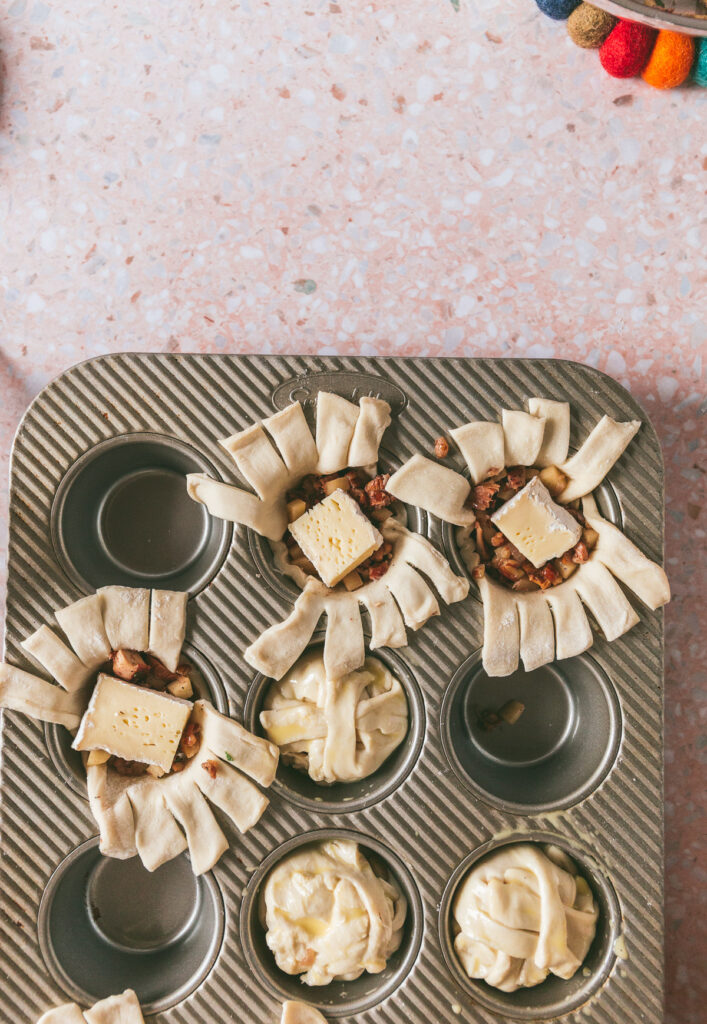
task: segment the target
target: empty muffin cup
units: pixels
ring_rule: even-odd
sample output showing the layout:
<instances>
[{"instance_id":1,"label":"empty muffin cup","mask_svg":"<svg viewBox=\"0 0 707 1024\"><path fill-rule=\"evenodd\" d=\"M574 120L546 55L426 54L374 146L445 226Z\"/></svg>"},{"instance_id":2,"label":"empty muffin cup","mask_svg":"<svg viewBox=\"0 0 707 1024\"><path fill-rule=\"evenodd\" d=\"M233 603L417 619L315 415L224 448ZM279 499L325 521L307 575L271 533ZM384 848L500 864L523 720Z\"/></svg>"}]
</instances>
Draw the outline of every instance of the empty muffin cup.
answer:
<instances>
[{"instance_id":1,"label":"empty muffin cup","mask_svg":"<svg viewBox=\"0 0 707 1024\"><path fill-rule=\"evenodd\" d=\"M232 533L231 525L208 515L207 509L188 497L185 475L197 471L219 476L210 462L188 444L171 437L148 433L125 434L100 443L80 457L60 482L51 509L51 534L57 558L68 576L86 593L108 584L199 592L217 572L227 554Z\"/></svg>"},{"instance_id":2,"label":"empty muffin cup","mask_svg":"<svg viewBox=\"0 0 707 1024\"><path fill-rule=\"evenodd\" d=\"M374 773L360 780L330 784L317 783L305 771L286 764L281 757L273 789L294 804L305 809L327 813L350 813L372 806L396 790L410 773L418 759L424 741L425 729L424 699L415 678L401 657L390 649L368 650L367 654L381 662L401 684L406 696L408 712L408 729L404 740L392 752ZM262 737L267 735L260 722L260 716L268 690L276 683L273 679L259 674L252 683L247 696L244 711L244 723L249 730ZM323 644L323 635L318 631L306 652L310 652Z\"/></svg>"},{"instance_id":3,"label":"empty muffin cup","mask_svg":"<svg viewBox=\"0 0 707 1024\"><path fill-rule=\"evenodd\" d=\"M477 652L459 668L446 692L442 703L440 729L446 755L459 780L482 800L505 811L521 814L536 814L572 806L591 794L603 781L617 757L621 739L621 716L618 698L612 684L597 662L587 655L547 665L530 672L520 670L506 677L489 677L482 667L481 652Z\"/></svg>"},{"instance_id":4,"label":"empty muffin cup","mask_svg":"<svg viewBox=\"0 0 707 1024\"><path fill-rule=\"evenodd\" d=\"M328 1017L348 1016L363 1012L381 1002L392 994L408 975L418 955L423 935L423 906L418 888L407 866L386 846L375 838L350 830L323 829L292 838L267 856L246 885L240 912L240 939L248 964L258 980L279 1000L301 1000L318 1009ZM281 859L309 845L338 839L355 841L378 872L382 871L394 880L407 902L407 913L401 945L389 959L384 970L378 974L364 973L355 981L334 981L324 986L304 986L298 975L289 975L278 968L273 954L267 946L265 929L260 919L260 902L263 887L269 873Z\"/></svg>"},{"instance_id":5,"label":"empty muffin cup","mask_svg":"<svg viewBox=\"0 0 707 1024\"><path fill-rule=\"evenodd\" d=\"M284 549L284 540L275 550L267 538L261 536L251 529L247 530L250 550L257 574L274 592L287 599L294 600L300 595L301 589L292 577L284 570L282 561L285 556ZM417 507L405 505L404 510L405 514L403 522L411 531L426 535L428 521L426 513ZM393 473L400 465L400 461L382 448L379 453L378 468L380 473Z\"/></svg>"},{"instance_id":6,"label":"empty muffin cup","mask_svg":"<svg viewBox=\"0 0 707 1024\"><path fill-rule=\"evenodd\" d=\"M222 943L224 928L224 906L220 890L212 875L194 876L187 855L181 855L150 874L137 857L125 861L101 857L95 837L74 850L56 869L43 893L38 915L38 932L41 951L50 973L67 996L86 1005L129 987L135 990L146 1014L156 1013L178 1003L201 984L213 966Z\"/></svg>"},{"instance_id":7,"label":"empty muffin cup","mask_svg":"<svg viewBox=\"0 0 707 1024\"><path fill-rule=\"evenodd\" d=\"M45 740L49 754L56 769L62 779L72 790L85 799L87 798L86 783L86 774L80 753L72 748L73 736L65 727L52 723L45 723L44 728ZM218 672L203 654L189 643L184 643L181 654L193 667L191 678L196 699L205 699L213 703L217 710L224 714L230 713L225 689Z\"/></svg>"},{"instance_id":8,"label":"empty muffin cup","mask_svg":"<svg viewBox=\"0 0 707 1024\"><path fill-rule=\"evenodd\" d=\"M444 891L439 910L439 931L441 947L445 962L455 981L475 1002L499 1017L523 1020L545 1020L571 1013L590 999L606 982L616 958L614 946L621 933L621 909L612 883L589 851L585 851L563 836L547 832L533 831L493 839L469 854L454 871ZM536 986L505 992L467 974L454 948L455 930L453 915L455 897L468 873L485 857L508 845L522 843L548 844L557 847L574 861L579 875L588 883L598 910L595 936L581 965L570 979L565 979L549 974L546 980Z\"/></svg>"}]
</instances>

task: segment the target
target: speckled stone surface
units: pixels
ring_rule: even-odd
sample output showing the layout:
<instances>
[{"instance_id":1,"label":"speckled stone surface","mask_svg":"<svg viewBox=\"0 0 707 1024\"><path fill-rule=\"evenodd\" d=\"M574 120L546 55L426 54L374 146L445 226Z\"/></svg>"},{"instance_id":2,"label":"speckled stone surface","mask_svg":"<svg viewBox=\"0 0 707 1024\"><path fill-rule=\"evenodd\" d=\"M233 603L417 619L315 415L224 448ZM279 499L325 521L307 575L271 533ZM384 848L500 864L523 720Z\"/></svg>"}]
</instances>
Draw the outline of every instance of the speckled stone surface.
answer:
<instances>
[{"instance_id":1,"label":"speckled stone surface","mask_svg":"<svg viewBox=\"0 0 707 1024\"><path fill-rule=\"evenodd\" d=\"M704 1019L706 932L695 901L705 890L704 849L704 604L704 356L707 338L706 91L690 88L660 94L638 80L614 81L602 73L595 53L580 50L528 0L408 0L338 3L320 0L204 0L197 4L102 4L13 0L0 16L2 71L0 170L2 333L0 341L0 583L6 563L7 467L12 435L25 406L49 379L80 359L110 351L305 352L424 355L554 356L582 361L615 376L643 403L663 441L667 474L667 564L676 596L667 610L667 891L668 1011L669 1024L696 1024Z\"/></svg>"}]
</instances>

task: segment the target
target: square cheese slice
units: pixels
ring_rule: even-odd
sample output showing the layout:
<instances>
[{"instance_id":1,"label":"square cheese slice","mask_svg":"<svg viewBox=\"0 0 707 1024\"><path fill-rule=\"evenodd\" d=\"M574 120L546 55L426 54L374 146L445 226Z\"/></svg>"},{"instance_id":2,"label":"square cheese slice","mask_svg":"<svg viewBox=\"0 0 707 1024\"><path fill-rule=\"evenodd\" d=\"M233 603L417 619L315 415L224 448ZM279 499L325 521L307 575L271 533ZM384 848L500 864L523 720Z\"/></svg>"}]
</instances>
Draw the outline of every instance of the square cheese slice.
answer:
<instances>
[{"instance_id":1,"label":"square cheese slice","mask_svg":"<svg viewBox=\"0 0 707 1024\"><path fill-rule=\"evenodd\" d=\"M512 498L493 514L491 520L510 542L538 569L552 558L561 556L581 539L582 527L566 509L554 502L548 490L538 477L535 477Z\"/></svg>"},{"instance_id":2,"label":"square cheese slice","mask_svg":"<svg viewBox=\"0 0 707 1024\"><path fill-rule=\"evenodd\" d=\"M290 524L290 532L308 559L312 562L324 583L332 588L383 544L383 537L361 511L356 501L346 492L338 489L296 520Z\"/></svg>"},{"instance_id":3,"label":"square cheese slice","mask_svg":"<svg viewBox=\"0 0 707 1024\"><path fill-rule=\"evenodd\" d=\"M72 747L78 750L90 750L99 749L124 759L158 766L165 771L170 771L184 729L193 709L191 702L129 683L100 673L88 707L82 719Z\"/></svg>"}]
</instances>

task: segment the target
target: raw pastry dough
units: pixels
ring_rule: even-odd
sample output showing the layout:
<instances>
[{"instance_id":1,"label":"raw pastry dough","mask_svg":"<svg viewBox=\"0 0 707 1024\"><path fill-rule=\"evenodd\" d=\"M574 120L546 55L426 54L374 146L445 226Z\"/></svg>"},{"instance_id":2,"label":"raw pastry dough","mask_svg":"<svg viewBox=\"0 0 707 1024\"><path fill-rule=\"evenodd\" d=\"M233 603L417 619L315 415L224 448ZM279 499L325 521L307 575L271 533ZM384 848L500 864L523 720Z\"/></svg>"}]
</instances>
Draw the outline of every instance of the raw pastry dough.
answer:
<instances>
[{"instance_id":1,"label":"raw pastry dough","mask_svg":"<svg viewBox=\"0 0 707 1024\"><path fill-rule=\"evenodd\" d=\"M256 670L279 680L294 663L308 644L321 616L326 613L327 621L324 661L328 679L336 681L361 666L365 658L359 603L366 607L371 617L372 627L371 650L381 646L404 646L407 641L405 626L417 630L433 615L438 614L439 606L432 591L418 569L430 580L447 603L462 600L468 592L468 579L456 576L443 556L424 538L409 531L391 517L380 526L384 540L393 543L393 557L386 575L351 593L328 590L319 580L309 578L288 619L265 631L244 653L245 660Z\"/></svg>"},{"instance_id":2,"label":"raw pastry dough","mask_svg":"<svg viewBox=\"0 0 707 1024\"><path fill-rule=\"evenodd\" d=\"M125 649L139 651L147 651L149 642L150 614L150 590L118 586L107 586L97 590L102 600L104 628L112 650ZM154 592L151 600L155 601L155 594L160 592Z\"/></svg>"},{"instance_id":3,"label":"raw pastry dough","mask_svg":"<svg viewBox=\"0 0 707 1024\"><path fill-rule=\"evenodd\" d=\"M576 454L567 460L570 412L568 404L534 397L528 401L529 412L503 410L503 427L495 423L470 423L451 431L476 484L492 473L500 449L499 430L505 439L505 465L555 465L569 477L569 484L556 500L565 504L580 497L586 522L600 536L588 559L565 582L544 591L525 593L508 589L487 575L477 581L484 608L483 666L490 676L502 676L515 672L521 658L526 671L553 660L576 656L592 646L593 636L584 606L590 610L608 640L615 640L638 622L638 615L615 580L619 580L653 611L671 599L669 585L664 570L649 559L615 527L600 516L590 493L614 465L640 427L639 421L617 422L604 415ZM467 525L456 530L457 546L470 573L480 564L472 532ZM451 523L457 523L439 507L437 513Z\"/></svg>"},{"instance_id":4,"label":"raw pastry dough","mask_svg":"<svg viewBox=\"0 0 707 1024\"><path fill-rule=\"evenodd\" d=\"M392 516L379 526L383 539L393 544L393 557L385 576L352 592L330 588L286 561L286 551L282 539L288 527L286 493L307 474L338 472L348 467L375 466L380 441L390 421L390 407L382 400L364 396L357 405L329 392L319 392L315 443L298 402L223 442L255 494L197 473L186 478L190 496L206 505L211 514L246 525L272 542L275 562L303 588L288 618L268 629L244 652L247 662L257 670L279 680L305 650L321 617L326 614L327 624L324 659L328 678L334 681L362 666L365 656L360 605L369 612L373 634L371 647L406 645L406 628L417 629L440 610L436 597L417 568L427 576L447 603L462 600L468 594L468 580L454 575L444 557L425 539L411 533ZM470 488L467 480L449 469L422 459L432 467L435 484L443 494L442 509L456 508L458 521L473 524L474 513L462 507ZM405 486L405 467L398 471Z\"/></svg>"},{"instance_id":5,"label":"raw pastry dough","mask_svg":"<svg viewBox=\"0 0 707 1024\"><path fill-rule=\"evenodd\" d=\"M86 767L89 806L99 827L101 853L124 860L138 854L149 871L153 870L188 848L195 874L210 870L229 844L209 807L209 801L223 811L243 833L257 822L269 803L257 785L269 787L276 774L279 751L275 745L246 731L240 724L218 712L209 702L196 700L189 720L200 728L200 748L181 771L161 778L121 776L105 764ZM145 639L148 609L142 589L135 592L134 604L123 588L105 588L94 600L85 598L56 615L70 630L75 646L95 663L98 648L95 637ZM89 703L96 667L94 663L82 688L69 691L11 665L0 664L0 706L16 710L43 721L58 723L75 732ZM152 653L176 668L184 639L186 594L153 590L149 634ZM75 681L76 663L87 668L57 636L41 629L29 639L33 657L49 671L58 666L57 682ZM115 617L120 606L130 609L122 626ZM96 609L102 613L108 609L109 623L96 619ZM80 633L81 619L85 622L87 634Z\"/></svg>"},{"instance_id":6,"label":"raw pastry dough","mask_svg":"<svg viewBox=\"0 0 707 1024\"><path fill-rule=\"evenodd\" d=\"M418 506L446 521L460 526L471 525L475 520L473 509L465 507L465 502L470 493L469 483L459 474L448 468L420 455L416 454L391 476L386 486L387 492L405 503Z\"/></svg>"},{"instance_id":7,"label":"raw pastry dough","mask_svg":"<svg viewBox=\"0 0 707 1024\"><path fill-rule=\"evenodd\" d=\"M36 1024L145 1024L138 999L133 990L127 989L121 994L108 997L96 1003L84 1013L76 1003L65 1004L47 1011Z\"/></svg>"},{"instance_id":8,"label":"raw pastry dough","mask_svg":"<svg viewBox=\"0 0 707 1024\"><path fill-rule=\"evenodd\" d=\"M453 914L457 933L454 944L456 952L467 974L503 991L510 992L542 983L550 972L564 979L571 978L585 959L595 935L598 911L586 880L577 874L575 865L557 848L528 843L508 845L485 858L471 870L461 885L454 901Z\"/></svg>"},{"instance_id":9,"label":"raw pastry dough","mask_svg":"<svg viewBox=\"0 0 707 1024\"><path fill-rule=\"evenodd\" d=\"M376 974L384 970L387 961L400 945L407 909L406 901L395 884L377 876L356 843L349 841L333 841L312 845L283 858L268 875L263 891L261 911L266 932L266 941L280 969L289 974L300 974L307 985L325 985L334 980L354 980L366 971Z\"/></svg>"},{"instance_id":10,"label":"raw pastry dough","mask_svg":"<svg viewBox=\"0 0 707 1024\"><path fill-rule=\"evenodd\" d=\"M304 656L279 683L272 684L266 696L260 721L269 739L278 746L284 759L307 772L314 781L326 783L349 782L365 778L376 771L405 738L408 725L408 707L403 687L383 663L374 658L366 659L364 667L334 682L327 679L321 650L315 649Z\"/></svg>"},{"instance_id":11,"label":"raw pastry dough","mask_svg":"<svg viewBox=\"0 0 707 1024\"><path fill-rule=\"evenodd\" d=\"M326 1024L326 1020L320 1012L314 1008L302 1002L288 1000L283 1004L280 1024Z\"/></svg>"}]
</instances>

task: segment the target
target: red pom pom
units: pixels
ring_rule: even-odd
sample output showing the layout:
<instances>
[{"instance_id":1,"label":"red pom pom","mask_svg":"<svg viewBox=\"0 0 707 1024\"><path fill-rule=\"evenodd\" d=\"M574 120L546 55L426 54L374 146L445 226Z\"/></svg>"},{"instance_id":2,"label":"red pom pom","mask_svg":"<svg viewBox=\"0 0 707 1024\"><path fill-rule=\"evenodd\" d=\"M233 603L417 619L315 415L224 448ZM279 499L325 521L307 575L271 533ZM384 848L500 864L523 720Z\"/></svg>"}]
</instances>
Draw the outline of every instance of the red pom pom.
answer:
<instances>
[{"instance_id":1,"label":"red pom pom","mask_svg":"<svg viewBox=\"0 0 707 1024\"><path fill-rule=\"evenodd\" d=\"M630 78L640 74L648 62L657 35L657 31L641 24L621 20L614 28L600 48L600 61L605 70L615 78Z\"/></svg>"}]
</instances>

